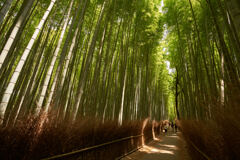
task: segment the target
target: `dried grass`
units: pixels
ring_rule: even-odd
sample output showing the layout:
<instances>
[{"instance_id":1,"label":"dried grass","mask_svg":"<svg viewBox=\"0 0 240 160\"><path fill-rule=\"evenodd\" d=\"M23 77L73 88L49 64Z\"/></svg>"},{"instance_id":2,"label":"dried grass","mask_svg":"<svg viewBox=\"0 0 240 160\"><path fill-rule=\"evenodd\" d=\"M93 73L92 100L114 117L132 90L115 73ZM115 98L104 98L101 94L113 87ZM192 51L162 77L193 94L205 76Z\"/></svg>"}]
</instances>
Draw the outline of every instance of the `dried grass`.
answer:
<instances>
[{"instance_id":1,"label":"dried grass","mask_svg":"<svg viewBox=\"0 0 240 160\"><path fill-rule=\"evenodd\" d=\"M125 121L121 127L116 121L108 121L104 123L97 119L87 118L77 120L75 123L61 123L56 125L56 119L51 115L42 114L38 117L31 117L25 120L18 121L14 127L0 127L0 159L4 160L39 159L73 151L100 144L122 138L141 134L142 126L143 121L133 121L129 122ZM76 157L72 157L72 159L100 159L109 160L120 156L142 145L142 139L140 137L132 140L124 141L113 144L93 150L88 151L81 154ZM149 122L144 129L145 141L148 141L152 139L152 126Z\"/></svg>"},{"instance_id":2,"label":"dried grass","mask_svg":"<svg viewBox=\"0 0 240 160\"><path fill-rule=\"evenodd\" d=\"M191 142L195 144L198 148L212 159L221 160L235 160L240 159L240 115L239 117L240 110L239 105L240 107L240 94L236 94L232 96L224 106L220 106L219 104L215 106L212 120L203 121L189 120L181 120L180 125L182 132L188 144L190 153L194 160L201 159L206 159L192 147Z\"/></svg>"}]
</instances>

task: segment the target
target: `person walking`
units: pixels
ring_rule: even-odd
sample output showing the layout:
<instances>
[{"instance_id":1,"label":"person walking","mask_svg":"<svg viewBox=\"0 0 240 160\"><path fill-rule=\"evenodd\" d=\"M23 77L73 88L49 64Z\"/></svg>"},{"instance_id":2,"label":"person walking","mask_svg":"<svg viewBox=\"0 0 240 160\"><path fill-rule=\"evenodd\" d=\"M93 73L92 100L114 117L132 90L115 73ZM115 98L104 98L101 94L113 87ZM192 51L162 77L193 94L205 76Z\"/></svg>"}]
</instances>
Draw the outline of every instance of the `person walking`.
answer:
<instances>
[{"instance_id":1,"label":"person walking","mask_svg":"<svg viewBox=\"0 0 240 160\"><path fill-rule=\"evenodd\" d=\"M169 126L167 122L164 127L165 133L167 133L168 127Z\"/></svg>"},{"instance_id":2,"label":"person walking","mask_svg":"<svg viewBox=\"0 0 240 160\"><path fill-rule=\"evenodd\" d=\"M176 123L175 121L174 128L175 132L177 132L178 128Z\"/></svg>"}]
</instances>

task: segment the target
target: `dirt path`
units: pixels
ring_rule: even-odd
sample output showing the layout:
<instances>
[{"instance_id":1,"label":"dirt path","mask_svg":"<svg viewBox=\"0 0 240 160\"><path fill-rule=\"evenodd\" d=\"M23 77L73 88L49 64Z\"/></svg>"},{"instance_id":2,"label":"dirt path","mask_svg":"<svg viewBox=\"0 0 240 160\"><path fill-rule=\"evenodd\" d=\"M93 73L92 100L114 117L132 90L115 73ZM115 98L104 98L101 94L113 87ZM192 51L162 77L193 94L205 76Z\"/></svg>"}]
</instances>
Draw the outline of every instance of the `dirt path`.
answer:
<instances>
[{"instance_id":1,"label":"dirt path","mask_svg":"<svg viewBox=\"0 0 240 160\"><path fill-rule=\"evenodd\" d=\"M122 159L123 160L191 160L187 152L185 141L181 138L181 133L175 133L171 132L164 136L160 136L159 139L157 139L153 141L146 145L138 151L131 154Z\"/></svg>"}]
</instances>

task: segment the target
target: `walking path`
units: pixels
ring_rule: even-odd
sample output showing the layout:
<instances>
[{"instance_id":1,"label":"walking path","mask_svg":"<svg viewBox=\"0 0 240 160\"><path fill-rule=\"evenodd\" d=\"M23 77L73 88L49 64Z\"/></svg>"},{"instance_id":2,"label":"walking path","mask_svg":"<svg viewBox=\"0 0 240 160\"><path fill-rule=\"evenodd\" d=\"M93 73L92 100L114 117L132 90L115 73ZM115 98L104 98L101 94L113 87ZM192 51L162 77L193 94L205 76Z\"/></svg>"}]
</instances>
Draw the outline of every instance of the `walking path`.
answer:
<instances>
[{"instance_id":1,"label":"walking path","mask_svg":"<svg viewBox=\"0 0 240 160\"><path fill-rule=\"evenodd\" d=\"M181 137L181 133L175 133L171 132L159 137L159 139L154 140L148 144L143 146L144 147L138 150L138 151L131 154L123 158L122 160L191 160L190 156L188 154L185 142Z\"/></svg>"}]
</instances>

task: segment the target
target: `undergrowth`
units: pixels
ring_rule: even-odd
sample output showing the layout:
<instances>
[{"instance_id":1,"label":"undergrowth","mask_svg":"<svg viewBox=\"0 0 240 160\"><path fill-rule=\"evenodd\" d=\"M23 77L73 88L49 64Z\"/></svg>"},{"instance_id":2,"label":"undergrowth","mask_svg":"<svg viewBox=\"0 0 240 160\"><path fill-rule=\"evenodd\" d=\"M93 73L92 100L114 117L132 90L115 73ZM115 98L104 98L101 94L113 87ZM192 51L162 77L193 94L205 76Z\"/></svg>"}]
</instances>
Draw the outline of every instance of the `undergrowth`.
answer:
<instances>
[{"instance_id":1,"label":"undergrowth","mask_svg":"<svg viewBox=\"0 0 240 160\"><path fill-rule=\"evenodd\" d=\"M69 123L65 122L57 124L54 116L43 114L37 117L33 117L17 122L14 126L2 127L0 129L0 160L28 160L33 159L35 160L49 157L77 150L108 142L122 138L131 136L140 135L142 131L143 121L124 121L122 126L118 125L117 121L108 121L104 123L97 119L87 118L77 120L75 123ZM90 150L69 158L67 159L86 159L111 160L123 155L128 152L142 145L142 138L138 137L133 139L119 142L92 150ZM145 142L152 139L152 126L149 122L143 131Z\"/></svg>"},{"instance_id":2,"label":"undergrowth","mask_svg":"<svg viewBox=\"0 0 240 160\"><path fill-rule=\"evenodd\" d=\"M200 152L196 150L192 145L192 143L202 152L206 154L210 159L215 160L235 160L240 159L240 117L239 115L240 111L239 104L240 106L239 98L240 100L239 94L235 94L227 103L226 101L224 106L220 106L220 104L216 105L213 112L212 116L213 116L211 120L181 120L179 125L180 125L183 135L186 140L191 155L195 160L201 159L205 159Z\"/></svg>"}]
</instances>

